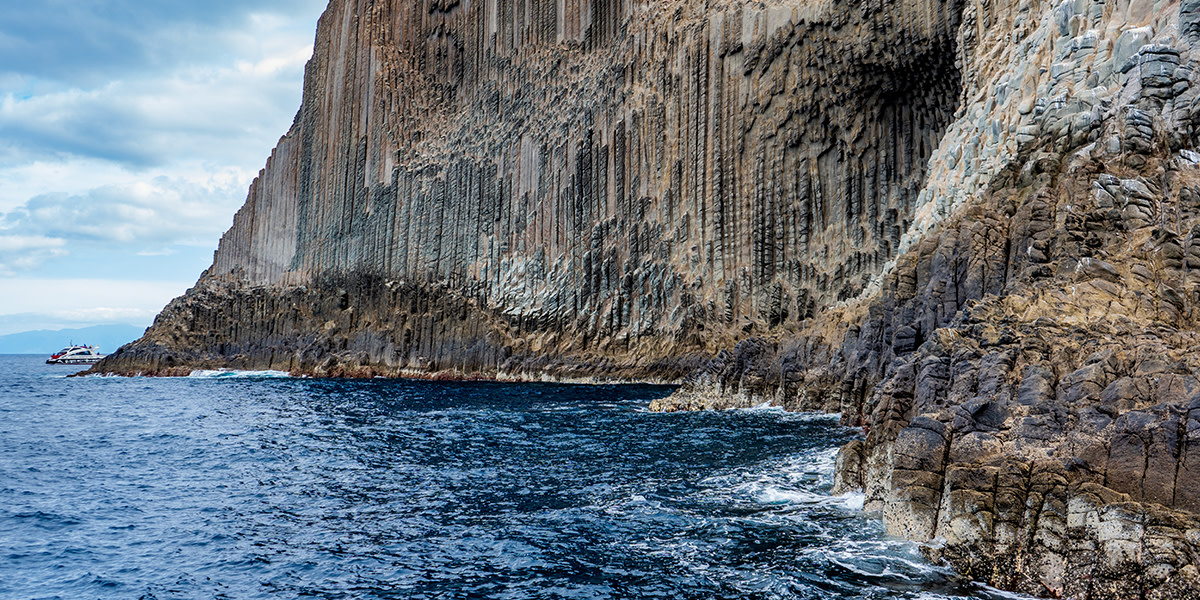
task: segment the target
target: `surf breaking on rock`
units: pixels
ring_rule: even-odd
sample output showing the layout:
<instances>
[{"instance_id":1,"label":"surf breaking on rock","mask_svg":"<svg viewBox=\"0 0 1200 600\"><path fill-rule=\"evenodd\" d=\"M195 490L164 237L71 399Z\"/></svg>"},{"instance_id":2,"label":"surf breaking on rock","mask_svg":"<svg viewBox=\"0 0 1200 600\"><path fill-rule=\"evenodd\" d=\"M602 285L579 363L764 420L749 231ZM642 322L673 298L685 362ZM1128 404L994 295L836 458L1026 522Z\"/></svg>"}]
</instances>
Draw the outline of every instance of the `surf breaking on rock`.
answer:
<instances>
[{"instance_id":1,"label":"surf breaking on rock","mask_svg":"<svg viewBox=\"0 0 1200 600\"><path fill-rule=\"evenodd\" d=\"M618 0L333 1L320 21L302 105L197 285L166 308L145 336L97 365L97 372L181 374L197 369L272 369L317 376L529 377L680 381L687 385L659 410L752 406L768 400L786 408L835 412L870 434L839 457L839 487L861 489L895 534L944 542L935 551L962 572L1007 590L1086 598L1193 597L1199 588L1200 408L1197 344L1200 190L1196 157L1200 91L1193 86L1200 33L1200 1L957 0L640 3Z\"/></svg>"}]
</instances>

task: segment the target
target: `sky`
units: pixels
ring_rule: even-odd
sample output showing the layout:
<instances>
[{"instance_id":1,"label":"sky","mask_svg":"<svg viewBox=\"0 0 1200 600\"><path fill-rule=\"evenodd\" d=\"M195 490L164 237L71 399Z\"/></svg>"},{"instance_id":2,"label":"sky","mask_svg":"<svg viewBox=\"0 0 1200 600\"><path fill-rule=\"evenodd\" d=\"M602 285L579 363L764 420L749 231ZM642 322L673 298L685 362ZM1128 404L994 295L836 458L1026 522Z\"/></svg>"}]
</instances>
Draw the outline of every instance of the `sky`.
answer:
<instances>
[{"instance_id":1,"label":"sky","mask_svg":"<svg viewBox=\"0 0 1200 600\"><path fill-rule=\"evenodd\" d=\"M213 251L280 136L287 131L300 104L304 65L311 55L316 23L328 0L40 0L28 2L0 2L0 333L118 323L146 326L168 301L184 292L211 263Z\"/></svg>"}]
</instances>

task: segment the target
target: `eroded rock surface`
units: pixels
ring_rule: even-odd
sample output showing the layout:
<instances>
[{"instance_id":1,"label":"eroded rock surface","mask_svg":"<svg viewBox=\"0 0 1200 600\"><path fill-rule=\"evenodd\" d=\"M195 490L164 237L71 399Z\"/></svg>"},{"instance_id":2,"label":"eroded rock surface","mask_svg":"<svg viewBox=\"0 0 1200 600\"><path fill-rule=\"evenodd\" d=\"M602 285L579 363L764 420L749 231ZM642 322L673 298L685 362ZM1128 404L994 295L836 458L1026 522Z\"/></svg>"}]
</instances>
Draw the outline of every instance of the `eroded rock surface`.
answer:
<instances>
[{"instance_id":1,"label":"eroded rock surface","mask_svg":"<svg viewBox=\"0 0 1200 600\"><path fill-rule=\"evenodd\" d=\"M689 382L657 410L721 408L771 402L793 409L836 411L867 434L838 455L838 489L861 489L893 533L929 543L929 553L981 582L1046 597L1099 598L1200 598L1200 264L1200 0L966 0L709 2L334 0L320 23L302 106L196 288L167 307L145 337L96 366L104 372L173 374L204 367L276 368L317 375L391 375L645 379Z\"/></svg>"},{"instance_id":2,"label":"eroded rock surface","mask_svg":"<svg viewBox=\"0 0 1200 600\"><path fill-rule=\"evenodd\" d=\"M224 238L198 292L184 297L172 314L204 313L216 287L236 303L252 288L282 298L302 286L326 299L352 281L393 282L427 296L446 294L472 302L482 328L501 324L504 347L520 355L519 344L570 362L627 364L723 350L752 332L787 331L835 302L856 296L898 251L915 211L931 155L961 100L957 44L962 2L923 0L887 5L876 2L654 2L546 0L465 2L336 0L321 19L302 107ZM475 335L451 326L438 335L448 338L416 352L396 336L366 351L365 364L418 368L412 357L486 372L503 368L503 358L461 357L455 348L475 343ZM197 355L232 356L211 341L232 338L230 326L161 319L147 338ZM127 372L152 369L156 350L116 355L102 369ZM268 334L252 334L272 363L306 364ZM384 295L366 293L353 305L357 311L380 312L388 305L366 306ZM523 370L539 377L544 370L532 362Z\"/></svg>"},{"instance_id":3,"label":"eroded rock surface","mask_svg":"<svg viewBox=\"0 0 1200 600\"><path fill-rule=\"evenodd\" d=\"M839 490L862 489L892 533L931 543L929 552L967 575L1000 587L1052 598L1194 598L1200 596L1200 528L1196 470L1200 400L1197 318L1200 215L1195 126L1196 3L1061 2L1045 13L1024 11L1025 27L1000 27L1015 43L993 50L991 65L1004 65L998 79L973 96L969 65L962 120L951 125L932 161L917 229L927 226L879 284L879 294L816 318L805 335L758 339L755 360L726 355L705 369L710 378L659 408L694 405L697 391L812 410L841 406L845 425L862 426L868 434L839 455ZM981 185L966 185L965 171L940 171L964 148L949 141L973 145ZM999 127L1016 133L989 147L989 132ZM964 24L979 18L968 9Z\"/></svg>"}]
</instances>

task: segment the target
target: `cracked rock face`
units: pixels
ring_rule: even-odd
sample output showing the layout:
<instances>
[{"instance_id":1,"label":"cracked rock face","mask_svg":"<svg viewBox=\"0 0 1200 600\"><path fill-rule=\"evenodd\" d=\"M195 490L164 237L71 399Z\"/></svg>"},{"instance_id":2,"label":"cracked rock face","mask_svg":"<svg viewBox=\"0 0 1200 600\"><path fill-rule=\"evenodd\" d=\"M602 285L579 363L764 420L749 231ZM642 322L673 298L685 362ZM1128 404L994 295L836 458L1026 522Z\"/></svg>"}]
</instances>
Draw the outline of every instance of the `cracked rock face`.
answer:
<instances>
[{"instance_id":1,"label":"cracked rock face","mask_svg":"<svg viewBox=\"0 0 1200 600\"><path fill-rule=\"evenodd\" d=\"M835 411L867 433L838 456L838 489L861 489L893 533L929 543L929 553L971 577L1007 589L1057 598L1196 598L1200 593L1200 239L1200 0L921 0L638 2L618 0L333 0L321 20L301 106L197 286L168 306L145 336L95 367L102 372L176 374L202 367L273 368L314 375L687 380L660 410L720 408L772 401L790 409Z\"/></svg>"},{"instance_id":2,"label":"cracked rock face","mask_svg":"<svg viewBox=\"0 0 1200 600\"><path fill-rule=\"evenodd\" d=\"M933 156L909 243L874 295L825 313L798 335L749 339L705 367L701 380L660 405L662 409L705 407L721 397L774 402L801 409L841 409L845 424L864 427L865 439L843 448L838 461L839 490L861 489L893 533L929 543L929 553L971 577L1000 587L1053 598L1194 598L1200 596L1200 523L1196 474L1200 436L1200 335L1197 331L1200 259L1195 72L1200 53L1200 3L1030 2L1007 8L1001 3L968 6L963 16L963 49L992 46L986 62L964 63L964 103Z\"/></svg>"},{"instance_id":3,"label":"cracked rock face","mask_svg":"<svg viewBox=\"0 0 1200 600\"><path fill-rule=\"evenodd\" d=\"M931 155L961 101L958 41L962 1L922 0L886 6L876 2L649 2L564 0L443 2L403 0L335 0L321 19L300 112L248 195L198 288L167 311L184 319L160 319L147 339L173 350L180 365L213 364L245 353L249 365L310 367L305 353L331 354L384 371L410 369L564 376L557 363L585 363L641 377L662 377L650 368L683 356L715 354L752 332L787 332L836 302L857 296L900 250L902 234L911 226ZM311 328L330 315L295 320L247 302L266 294L273 308L301 286L325 298L346 288L360 314L393 310L380 293L354 294L361 282L382 282L470 303L468 321L495 332L492 351L460 353L479 336L450 326L414 351L405 331L368 322L354 331L381 340L357 352ZM159 348L110 360L103 369L158 371ZM231 334L233 322L186 322L187 316L223 310L255 316ZM256 349L234 352L217 341L241 336ZM297 347L286 338L312 338L313 347Z\"/></svg>"}]
</instances>

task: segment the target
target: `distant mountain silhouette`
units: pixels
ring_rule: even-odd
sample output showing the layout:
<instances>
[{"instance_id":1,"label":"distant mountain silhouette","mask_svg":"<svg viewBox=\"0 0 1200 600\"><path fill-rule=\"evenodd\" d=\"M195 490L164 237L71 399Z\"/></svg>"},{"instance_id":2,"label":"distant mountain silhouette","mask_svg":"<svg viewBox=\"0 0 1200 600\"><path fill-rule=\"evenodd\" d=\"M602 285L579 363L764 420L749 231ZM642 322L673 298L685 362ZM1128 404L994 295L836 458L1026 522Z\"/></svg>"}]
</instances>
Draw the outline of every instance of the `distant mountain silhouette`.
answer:
<instances>
[{"instance_id":1,"label":"distant mountain silhouette","mask_svg":"<svg viewBox=\"0 0 1200 600\"><path fill-rule=\"evenodd\" d=\"M124 324L100 325L82 328L52 331L48 330L39 330L16 333L0 336L0 354L49 354L72 343L96 345L101 353L111 353L121 346L138 338L143 334L145 328Z\"/></svg>"}]
</instances>

